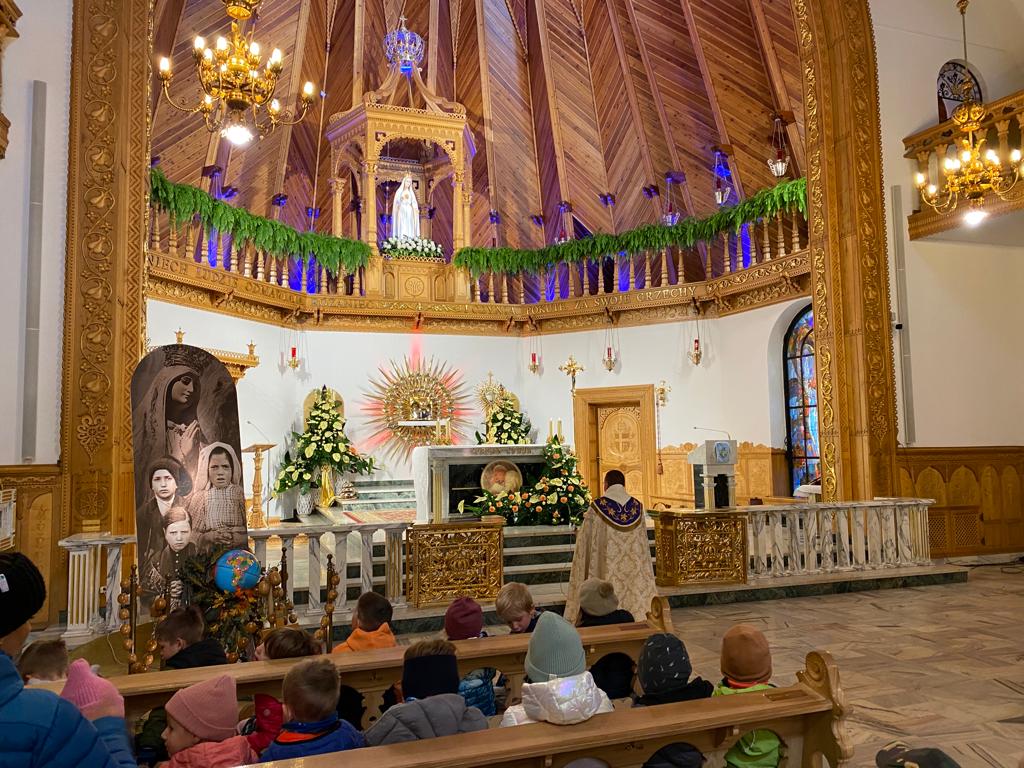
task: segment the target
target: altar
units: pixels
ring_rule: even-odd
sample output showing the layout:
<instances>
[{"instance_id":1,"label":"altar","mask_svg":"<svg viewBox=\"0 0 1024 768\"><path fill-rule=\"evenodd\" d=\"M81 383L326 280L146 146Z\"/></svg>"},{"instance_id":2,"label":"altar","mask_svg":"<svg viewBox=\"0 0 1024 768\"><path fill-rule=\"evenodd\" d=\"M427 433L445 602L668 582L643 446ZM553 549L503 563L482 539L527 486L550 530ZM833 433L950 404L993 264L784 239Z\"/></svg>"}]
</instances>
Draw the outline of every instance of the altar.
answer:
<instances>
[{"instance_id":1,"label":"altar","mask_svg":"<svg viewBox=\"0 0 1024 768\"><path fill-rule=\"evenodd\" d=\"M453 514L458 514L459 503L472 504L485 489L517 490L521 487L532 487L539 477L544 467L544 445L508 445L486 444L450 446L419 446L412 451L412 466L416 503L416 523L447 522Z\"/></svg>"}]
</instances>

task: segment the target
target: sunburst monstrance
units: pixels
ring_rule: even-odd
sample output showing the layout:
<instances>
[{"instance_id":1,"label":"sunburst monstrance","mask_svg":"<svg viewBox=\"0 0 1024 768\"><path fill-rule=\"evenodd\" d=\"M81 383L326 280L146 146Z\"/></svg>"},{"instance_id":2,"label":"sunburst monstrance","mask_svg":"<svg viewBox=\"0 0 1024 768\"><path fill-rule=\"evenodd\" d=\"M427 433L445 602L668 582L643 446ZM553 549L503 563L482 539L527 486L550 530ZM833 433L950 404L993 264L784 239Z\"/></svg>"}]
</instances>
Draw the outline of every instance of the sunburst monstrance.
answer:
<instances>
[{"instance_id":1,"label":"sunburst monstrance","mask_svg":"<svg viewBox=\"0 0 1024 768\"><path fill-rule=\"evenodd\" d=\"M367 395L366 407L374 433L372 440L381 440L390 454L409 456L415 447L437 443L439 434L444 433L451 441L464 436L468 399L461 373L446 363L432 358L426 360L406 358L401 362L391 361L388 367L378 368L381 378L371 380L371 390Z\"/></svg>"}]
</instances>

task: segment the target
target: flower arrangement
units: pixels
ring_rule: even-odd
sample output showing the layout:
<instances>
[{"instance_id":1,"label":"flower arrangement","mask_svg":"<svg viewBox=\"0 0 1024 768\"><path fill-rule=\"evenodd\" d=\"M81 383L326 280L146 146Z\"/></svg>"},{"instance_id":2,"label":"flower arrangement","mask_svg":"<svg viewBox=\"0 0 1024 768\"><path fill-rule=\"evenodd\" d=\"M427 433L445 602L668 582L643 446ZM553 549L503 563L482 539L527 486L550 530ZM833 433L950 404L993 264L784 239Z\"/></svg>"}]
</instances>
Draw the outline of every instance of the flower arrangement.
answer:
<instances>
[{"instance_id":1,"label":"flower arrangement","mask_svg":"<svg viewBox=\"0 0 1024 768\"><path fill-rule=\"evenodd\" d=\"M530 443L531 424L525 414L518 410L510 397L504 397L500 402L498 407L485 422L485 433L476 432L477 444L492 443L511 445L524 445Z\"/></svg>"},{"instance_id":2,"label":"flower arrangement","mask_svg":"<svg viewBox=\"0 0 1024 768\"><path fill-rule=\"evenodd\" d=\"M432 240L403 235L388 237L381 245L381 251L384 256L394 259L432 260L444 260L444 254L440 245Z\"/></svg>"},{"instance_id":3,"label":"flower arrangement","mask_svg":"<svg viewBox=\"0 0 1024 768\"><path fill-rule=\"evenodd\" d=\"M324 387L318 395L310 411L304 433L292 433L295 442L294 459L291 452L286 452L274 486L275 495L297 486L304 493L308 493L311 487L318 487L322 468L327 467L343 473L370 474L377 468L373 457L360 454L344 432L344 421L337 411L334 400Z\"/></svg>"},{"instance_id":4,"label":"flower arrangement","mask_svg":"<svg viewBox=\"0 0 1024 768\"><path fill-rule=\"evenodd\" d=\"M545 466L540 477L532 488L522 488L517 491L494 494L486 492L475 500L473 505L463 505L463 511L481 515L487 514L503 516L510 525L580 525L584 514L593 499L578 470L576 457L572 450L562 445L558 437L554 435L548 442L544 451Z\"/></svg>"}]
</instances>

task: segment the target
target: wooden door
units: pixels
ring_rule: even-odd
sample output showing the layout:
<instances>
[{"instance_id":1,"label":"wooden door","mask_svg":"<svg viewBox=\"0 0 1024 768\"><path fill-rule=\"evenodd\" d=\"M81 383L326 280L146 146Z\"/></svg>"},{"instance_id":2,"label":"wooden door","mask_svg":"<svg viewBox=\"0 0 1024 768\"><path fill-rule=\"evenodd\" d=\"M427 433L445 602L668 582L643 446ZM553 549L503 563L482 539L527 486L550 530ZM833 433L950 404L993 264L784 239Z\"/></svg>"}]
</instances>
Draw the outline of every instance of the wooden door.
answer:
<instances>
[{"instance_id":1,"label":"wooden door","mask_svg":"<svg viewBox=\"0 0 1024 768\"><path fill-rule=\"evenodd\" d=\"M597 405L597 442L598 446L597 463L597 484L603 486L603 479L606 472L613 469L621 470L626 478L626 490L647 505L647 489L644 482L640 402L617 405Z\"/></svg>"}]
</instances>

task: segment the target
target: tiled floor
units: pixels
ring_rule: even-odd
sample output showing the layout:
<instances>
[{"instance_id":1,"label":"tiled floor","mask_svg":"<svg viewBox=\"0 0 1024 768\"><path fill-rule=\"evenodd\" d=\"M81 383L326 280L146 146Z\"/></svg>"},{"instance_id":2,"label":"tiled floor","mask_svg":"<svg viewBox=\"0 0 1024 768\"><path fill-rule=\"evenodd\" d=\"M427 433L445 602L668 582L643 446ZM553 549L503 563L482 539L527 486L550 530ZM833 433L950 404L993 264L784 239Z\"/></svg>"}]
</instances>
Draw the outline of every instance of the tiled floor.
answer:
<instances>
[{"instance_id":1,"label":"tiled floor","mask_svg":"<svg viewBox=\"0 0 1024 768\"><path fill-rule=\"evenodd\" d=\"M847 724L856 748L852 766L873 766L876 750L897 738L914 745L940 746L963 766L1016 767L1024 754L1024 570L989 567L972 570L969 583L673 610L672 616L678 633L685 639L697 674L716 680L720 637L733 623L746 622L762 628L772 645L776 683L792 684L808 650L827 649L836 658L851 713Z\"/></svg>"}]
</instances>

